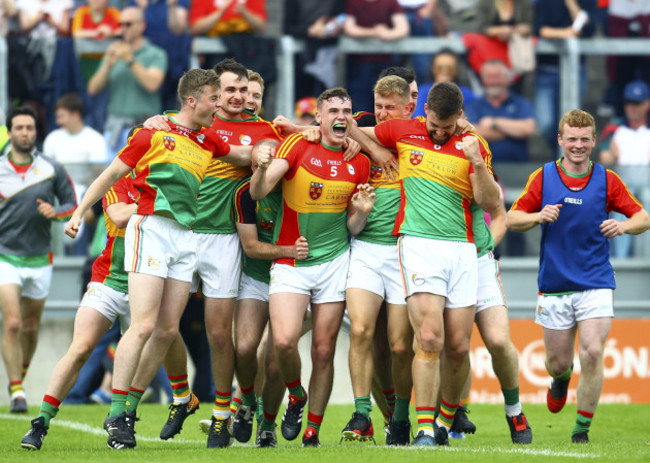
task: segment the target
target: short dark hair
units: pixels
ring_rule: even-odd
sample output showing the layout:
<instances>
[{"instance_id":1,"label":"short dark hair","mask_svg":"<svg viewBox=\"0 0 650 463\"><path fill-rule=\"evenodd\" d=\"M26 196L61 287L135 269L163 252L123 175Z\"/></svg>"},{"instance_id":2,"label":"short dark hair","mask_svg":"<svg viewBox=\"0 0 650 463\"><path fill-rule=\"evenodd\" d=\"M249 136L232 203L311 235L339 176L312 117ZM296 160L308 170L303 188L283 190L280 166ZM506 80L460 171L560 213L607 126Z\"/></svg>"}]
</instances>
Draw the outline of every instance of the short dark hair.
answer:
<instances>
[{"instance_id":1,"label":"short dark hair","mask_svg":"<svg viewBox=\"0 0 650 463\"><path fill-rule=\"evenodd\" d=\"M213 69L219 77L225 72L230 72L235 74L239 78L248 80L248 69L242 64L238 62L232 58L227 58L214 65Z\"/></svg>"},{"instance_id":2,"label":"short dark hair","mask_svg":"<svg viewBox=\"0 0 650 463\"><path fill-rule=\"evenodd\" d=\"M458 85L452 82L441 82L434 85L429 91L427 99L427 107L429 111L433 111L442 121L455 115L459 114L463 107L463 95Z\"/></svg>"},{"instance_id":3,"label":"short dark hair","mask_svg":"<svg viewBox=\"0 0 650 463\"><path fill-rule=\"evenodd\" d=\"M328 89L321 93L317 100L317 105L319 112L323 101L328 101L334 98L338 98L342 100L346 100L346 99L351 101L351 98L346 89L341 87L337 87Z\"/></svg>"},{"instance_id":4,"label":"short dark hair","mask_svg":"<svg viewBox=\"0 0 650 463\"><path fill-rule=\"evenodd\" d=\"M201 94L204 86L212 86L219 89L219 78L213 70L196 69L192 69L185 72L178 82L177 94L181 104L181 107L186 104L186 98L191 95L197 97Z\"/></svg>"},{"instance_id":5,"label":"short dark hair","mask_svg":"<svg viewBox=\"0 0 650 463\"><path fill-rule=\"evenodd\" d=\"M67 110L71 112L78 112L82 117L84 114L84 103L82 98L76 93L66 93L59 98L56 102L55 109L63 109Z\"/></svg>"},{"instance_id":6,"label":"short dark hair","mask_svg":"<svg viewBox=\"0 0 650 463\"><path fill-rule=\"evenodd\" d=\"M414 71L410 68L401 66L390 66L381 71L379 75L378 80L384 77L393 75L401 77L409 84L415 81L416 76Z\"/></svg>"},{"instance_id":7,"label":"short dark hair","mask_svg":"<svg viewBox=\"0 0 650 463\"><path fill-rule=\"evenodd\" d=\"M7 130L11 132L13 120L14 117L22 115L26 115L30 116L34 119L34 123L37 124L37 116L36 112L32 107L28 106L17 106L19 107L14 107L10 109L7 115L6 122Z\"/></svg>"}]
</instances>

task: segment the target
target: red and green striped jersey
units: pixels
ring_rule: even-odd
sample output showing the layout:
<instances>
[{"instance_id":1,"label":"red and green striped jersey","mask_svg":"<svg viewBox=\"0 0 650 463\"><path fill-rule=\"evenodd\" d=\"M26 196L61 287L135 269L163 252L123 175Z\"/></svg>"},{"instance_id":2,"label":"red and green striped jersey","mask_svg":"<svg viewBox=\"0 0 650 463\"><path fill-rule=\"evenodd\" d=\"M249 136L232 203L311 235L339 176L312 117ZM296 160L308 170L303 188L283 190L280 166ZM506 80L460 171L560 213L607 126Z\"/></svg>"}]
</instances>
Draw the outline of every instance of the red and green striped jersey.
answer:
<instances>
[{"instance_id":1,"label":"red and green striped jersey","mask_svg":"<svg viewBox=\"0 0 650 463\"><path fill-rule=\"evenodd\" d=\"M264 243L273 243L273 237L276 220L279 211L282 206L282 197L280 191L273 191L264 198L258 201L253 200L250 195L250 178L246 178L236 189L233 201L234 222L242 224L256 224L258 240ZM249 257L244 252L242 272L254 279L268 284L270 279L271 260L262 260Z\"/></svg>"},{"instance_id":2,"label":"red and green striped jersey","mask_svg":"<svg viewBox=\"0 0 650 463\"><path fill-rule=\"evenodd\" d=\"M199 192L197 219L192 229L198 233L213 233L228 234L236 232L231 209L231 203L235 190L241 181L252 173L249 166L239 167L215 159L210 164ZM212 128L227 144L236 145L251 146L263 139L281 140L281 136L271 123L257 117L241 120L226 119L216 116L213 123Z\"/></svg>"},{"instance_id":3,"label":"red and green striped jersey","mask_svg":"<svg viewBox=\"0 0 650 463\"><path fill-rule=\"evenodd\" d=\"M212 129L193 130L177 124L170 118L169 124L172 129L168 132L145 129L137 129L132 137L127 141L127 146L118 153L120 159L135 170L134 186L140 191L137 213L141 215L157 214L174 219L182 226L190 228L196 219L197 209L197 195L211 160L228 154L231 148Z\"/></svg>"},{"instance_id":4,"label":"red and green striped jersey","mask_svg":"<svg viewBox=\"0 0 650 463\"><path fill-rule=\"evenodd\" d=\"M342 150L329 147L321 143L317 144L306 142L299 133L286 138L276 151L275 158L288 161L289 169L282 181L282 191L283 203L279 220L280 227L276 227L274 237L277 245L293 245L300 236L304 236L309 244L309 258L302 260L283 258L275 262L296 266L311 266L330 261L349 249L347 222L347 209L350 198L356 190L357 185L368 182L370 164L366 156L357 156L350 161L344 161Z\"/></svg>"},{"instance_id":5,"label":"red and green striped jersey","mask_svg":"<svg viewBox=\"0 0 650 463\"><path fill-rule=\"evenodd\" d=\"M92 273L90 281L102 283L117 291L128 294L128 278L124 268L124 242L125 228L119 228L110 218L106 212L104 213L107 240L106 245L101 255L97 257L92 267ZM102 203L104 211L110 206L117 203L132 204L137 202L139 194L132 181L131 173L116 182L103 198Z\"/></svg>"},{"instance_id":6,"label":"red and green striped jersey","mask_svg":"<svg viewBox=\"0 0 650 463\"><path fill-rule=\"evenodd\" d=\"M432 142L427 133L424 116L409 120L395 119L377 125L375 132L380 142L385 146L396 150L399 158L400 174L402 178L401 203L395 226L395 232L405 234L445 240L473 242L472 218L471 205L473 198L473 193L470 176L474 168L461 149L462 138L469 135L478 137L481 152L489 172L492 173L491 154L486 141L474 133L470 133L459 136L453 136L442 146Z\"/></svg>"}]
</instances>

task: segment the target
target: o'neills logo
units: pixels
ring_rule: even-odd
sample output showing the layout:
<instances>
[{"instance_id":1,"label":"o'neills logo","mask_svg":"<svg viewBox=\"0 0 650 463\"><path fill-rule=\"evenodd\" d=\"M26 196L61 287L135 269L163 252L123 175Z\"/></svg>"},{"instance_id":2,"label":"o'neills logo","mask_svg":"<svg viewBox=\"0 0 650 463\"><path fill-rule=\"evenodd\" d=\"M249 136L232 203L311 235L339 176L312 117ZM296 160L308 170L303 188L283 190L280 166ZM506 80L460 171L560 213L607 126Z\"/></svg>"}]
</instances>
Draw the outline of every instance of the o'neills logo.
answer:
<instances>
[{"instance_id":1,"label":"o'neills logo","mask_svg":"<svg viewBox=\"0 0 650 463\"><path fill-rule=\"evenodd\" d=\"M322 195L323 189L323 184L321 183L311 182L310 188L309 190L309 194L312 200L316 200Z\"/></svg>"},{"instance_id":2,"label":"o'neills logo","mask_svg":"<svg viewBox=\"0 0 650 463\"><path fill-rule=\"evenodd\" d=\"M410 158L410 163L415 166L420 164L422 161L424 154L424 152L418 151L411 151Z\"/></svg>"},{"instance_id":3,"label":"o'neills logo","mask_svg":"<svg viewBox=\"0 0 650 463\"><path fill-rule=\"evenodd\" d=\"M382 175L382 168L378 166L371 166L370 177L372 179L376 179L374 180L381 179Z\"/></svg>"},{"instance_id":4,"label":"o'neills logo","mask_svg":"<svg viewBox=\"0 0 650 463\"><path fill-rule=\"evenodd\" d=\"M171 136L163 136L163 142L166 149L170 151L173 151L175 147L175 138Z\"/></svg>"}]
</instances>

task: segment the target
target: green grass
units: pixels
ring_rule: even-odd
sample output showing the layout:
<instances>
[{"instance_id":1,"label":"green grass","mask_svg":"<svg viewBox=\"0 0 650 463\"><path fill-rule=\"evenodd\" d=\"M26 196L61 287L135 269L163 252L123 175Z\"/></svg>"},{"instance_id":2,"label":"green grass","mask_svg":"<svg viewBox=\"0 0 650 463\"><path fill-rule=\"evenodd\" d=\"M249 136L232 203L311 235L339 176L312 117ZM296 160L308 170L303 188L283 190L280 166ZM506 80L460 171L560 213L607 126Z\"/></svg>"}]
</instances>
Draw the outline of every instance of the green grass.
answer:
<instances>
[{"instance_id":1,"label":"green grass","mask_svg":"<svg viewBox=\"0 0 650 463\"><path fill-rule=\"evenodd\" d=\"M328 407L321 433L322 448L303 450L300 446L300 438L292 442L284 441L278 430L279 446L275 449L256 449L252 443L235 445L226 449L205 449L205 437L199 429L198 420L209 417L210 404L203 404L196 415L189 417L180 436L168 442L156 438L168 414L165 406L144 404L139 409L140 420L136 425L138 444L136 450L120 451L109 450L106 445L106 435L101 426L108 407L94 405L64 406L52 424L41 452L29 452L20 448L20 440L29 427L29 421L37 412L37 407L31 407L29 416L10 415L7 407L0 407L0 461L38 461L75 463L102 462L174 463L188 461L221 461L232 463L259 461L266 463L288 463L305 459L306 454L312 463L349 462L361 463L365 460L412 463L418 460L440 457L452 459L454 463L463 462L500 462L525 459L525 463L576 461L650 461L650 431L648 427L650 416L650 405L600 405L590 435L591 443L587 445L570 444L570 436L575 418L576 406L568 404L562 413L555 415L549 413L544 405L525 405L524 409L533 430L533 444L528 446L514 446L511 442L502 406L472 404L470 417L477 426L477 433L462 440L452 440L449 448L416 449L412 448L388 448L383 445L382 419L378 411L373 411L373 421L378 445L353 443L338 444L341 430L351 416L353 406L336 405Z\"/></svg>"}]
</instances>

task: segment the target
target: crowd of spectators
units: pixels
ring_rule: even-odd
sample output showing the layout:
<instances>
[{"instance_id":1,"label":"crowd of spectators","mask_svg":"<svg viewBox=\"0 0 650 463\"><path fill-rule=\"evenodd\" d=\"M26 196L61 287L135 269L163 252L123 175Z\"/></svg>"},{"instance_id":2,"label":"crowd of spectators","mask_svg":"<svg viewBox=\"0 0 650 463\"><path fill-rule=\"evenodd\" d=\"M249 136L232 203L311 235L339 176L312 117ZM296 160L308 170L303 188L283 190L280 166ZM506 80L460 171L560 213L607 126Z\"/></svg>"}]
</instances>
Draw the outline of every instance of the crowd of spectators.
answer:
<instances>
[{"instance_id":1,"label":"crowd of spectators","mask_svg":"<svg viewBox=\"0 0 650 463\"><path fill-rule=\"evenodd\" d=\"M57 138L79 139L86 129L101 133L107 142L106 162L124 145L129 128L150 115L177 108L175 89L179 76L190 67L191 43L194 36L220 37L230 55L260 73L269 87L276 79L274 53L277 37L287 33L305 42L305 49L295 57L295 94L275 96L304 102L330 87L341 84L349 90L358 111L373 108L372 87L382 69L392 65L412 66L420 89L415 115L424 115L423 104L429 89L436 82L455 81L463 91L467 116L491 145L495 164L549 160L557 156L557 121L560 83L559 58L554 54L537 55L534 70L522 73L510 52L515 37L565 40L597 34L614 37L650 37L650 2L619 0L197 0L0 0L0 33L8 39L9 104L29 104L39 113L39 146L50 131ZM606 84L598 112L617 125L630 125L630 102L624 91L630 82L650 82L650 70L646 56L611 56L606 59ZM336 43L341 36L395 41L405 37L444 37L462 40L468 53L459 55L447 49L435 53L347 55L344 69ZM67 111L83 115L83 133L65 126L73 117L60 116ZM208 68L224 54L199 56L199 66ZM75 48L74 38L100 42L106 46ZM68 104L75 93L82 106L61 106L59 98L66 93ZM581 96L587 91L585 63L580 72ZM604 157L611 165L619 165L620 157ZM94 172L85 178L77 183L87 184ZM272 108L263 116L272 120ZM92 158L79 156L81 164ZM531 160L531 139L535 149Z\"/></svg>"}]
</instances>

